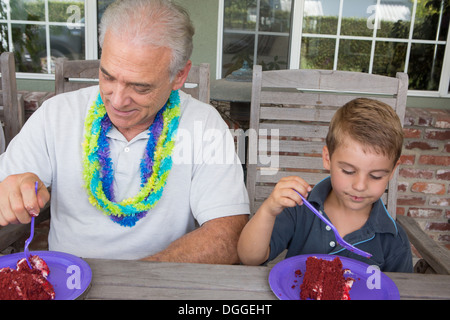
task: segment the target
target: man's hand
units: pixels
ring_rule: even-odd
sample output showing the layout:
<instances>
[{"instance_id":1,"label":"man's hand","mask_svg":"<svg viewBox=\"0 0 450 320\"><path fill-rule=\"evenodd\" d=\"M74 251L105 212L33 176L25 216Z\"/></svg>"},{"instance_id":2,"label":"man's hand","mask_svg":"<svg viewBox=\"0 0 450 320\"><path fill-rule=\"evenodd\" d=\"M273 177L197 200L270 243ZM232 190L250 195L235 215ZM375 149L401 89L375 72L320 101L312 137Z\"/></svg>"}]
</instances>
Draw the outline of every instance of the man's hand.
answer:
<instances>
[{"instance_id":1,"label":"man's hand","mask_svg":"<svg viewBox=\"0 0 450 320\"><path fill-rule=\"evenodd\" d=\"M20 223L25 224L31 222L31 216L37 216L41 210L50 199L50 195L47 189L40 179L34 173L23 173L9 176L0 183L0 225L5 226L9 224L15 224ZM38 183L38 194L35 193L35 186L36 180Z\"/></svg>"}]
</instances>

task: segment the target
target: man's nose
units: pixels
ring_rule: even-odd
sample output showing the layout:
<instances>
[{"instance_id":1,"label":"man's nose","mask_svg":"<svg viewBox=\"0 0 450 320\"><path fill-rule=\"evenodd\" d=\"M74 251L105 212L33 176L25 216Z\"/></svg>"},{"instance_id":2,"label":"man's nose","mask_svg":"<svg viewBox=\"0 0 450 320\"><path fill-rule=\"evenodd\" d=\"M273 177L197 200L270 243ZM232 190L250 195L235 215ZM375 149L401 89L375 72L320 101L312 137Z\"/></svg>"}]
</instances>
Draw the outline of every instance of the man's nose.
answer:
<instances>
[{"instance_id":1,"label":"man's nose","mask_svg":"<svg viewBox=\"0 0 450 320\"><path fill-rule=\"evenodd\" d=\"M131 100L129 92L128 93L129 89L125 85L118 83L114 86L113 91L111 95L110 101L114 108L119 109L130 104Z\"/></svg>"}]
</instances>

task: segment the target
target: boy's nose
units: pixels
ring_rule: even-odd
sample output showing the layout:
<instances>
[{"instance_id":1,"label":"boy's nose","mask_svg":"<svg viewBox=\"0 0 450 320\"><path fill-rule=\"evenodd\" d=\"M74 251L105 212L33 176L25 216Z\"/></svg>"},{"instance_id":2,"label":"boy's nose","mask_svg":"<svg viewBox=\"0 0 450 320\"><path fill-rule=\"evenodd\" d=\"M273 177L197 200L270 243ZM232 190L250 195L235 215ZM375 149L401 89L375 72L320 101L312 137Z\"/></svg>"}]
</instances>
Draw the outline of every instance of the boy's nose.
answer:
<instances>
[{"instance_id":1,"label":"boy's nose","mask_svg":"<svg viewBox=\"0 0 450 320\"><path fill-rule=\"evenodd\" d=\"M365 191L367 187L367 180L364 176L360 175L356 175L354 180L353 181L353 186L352 186L354 190L359 191Z\"/></svg>"}]
</instances>

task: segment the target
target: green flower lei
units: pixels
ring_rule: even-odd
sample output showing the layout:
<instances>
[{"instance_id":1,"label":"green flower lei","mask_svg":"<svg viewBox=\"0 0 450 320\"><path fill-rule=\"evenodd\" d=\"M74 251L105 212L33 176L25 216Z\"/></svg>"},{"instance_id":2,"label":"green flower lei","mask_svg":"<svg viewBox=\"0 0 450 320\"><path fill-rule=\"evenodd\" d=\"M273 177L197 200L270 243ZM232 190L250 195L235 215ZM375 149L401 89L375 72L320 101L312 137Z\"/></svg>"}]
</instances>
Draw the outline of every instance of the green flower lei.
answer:
<instances>
[{"instance_id":1,"label":"green flower lei","mask_svg":"<svg viewBox=\"0 0 450 320\"><path fill-rule=\"evenodd\" d=\"M111 129L112 124L108 116L100 94L89 109L85 123L83 148L83 176L90 203L107 215L115 222L123 226L134 226L138 220L144 217L148 211L154 207L161 197L168 176L172 166L172 156L180 115L180 100L178 91L172 91L167 103L158 113L149 129L149 138L144 156L141 162L141 188L137 195L119 202L114 202L112 161L109 157L109 144L106 137L107 132Z\"/></svg>"}]
</instances>

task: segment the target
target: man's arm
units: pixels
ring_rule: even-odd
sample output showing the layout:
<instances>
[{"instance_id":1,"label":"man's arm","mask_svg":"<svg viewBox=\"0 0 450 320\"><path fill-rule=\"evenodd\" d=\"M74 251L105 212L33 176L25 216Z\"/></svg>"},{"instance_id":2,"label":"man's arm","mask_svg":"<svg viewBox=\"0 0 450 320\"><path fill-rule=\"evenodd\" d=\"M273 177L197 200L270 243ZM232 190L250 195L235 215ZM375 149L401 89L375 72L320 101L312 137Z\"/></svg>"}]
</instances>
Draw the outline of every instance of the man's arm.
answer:
<instances>
[{"instance_id":1,"label":"man's arm","mask_svg":"<svg viewBox=\"0 0 450 320\"><path fill-rule=\"evenodd\" d=\"M241 232L243 228L248 221L248 215L237 215L214 219L206 222L202 226L195 230L174 241L165 250L141 260L154 261L184 262L197 263L220 264L236 264L240 262L237 253L237 244Z\"/></svg>"}]
</instances>

